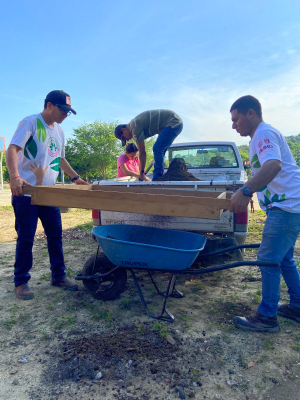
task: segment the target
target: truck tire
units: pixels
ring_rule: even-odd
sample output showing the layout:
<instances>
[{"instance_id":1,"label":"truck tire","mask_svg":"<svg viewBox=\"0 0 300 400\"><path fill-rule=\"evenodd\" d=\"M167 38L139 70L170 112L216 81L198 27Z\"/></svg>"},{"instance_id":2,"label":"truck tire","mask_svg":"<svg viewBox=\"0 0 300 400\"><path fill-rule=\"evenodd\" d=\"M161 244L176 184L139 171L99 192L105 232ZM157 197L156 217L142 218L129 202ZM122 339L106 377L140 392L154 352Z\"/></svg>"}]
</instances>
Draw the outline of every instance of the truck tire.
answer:
<instances>
[{"instance_id":1,"label":"truck tire","mask_svg":"<svg viewBox=\"0 0 300 400\"><path fill-rule=\"evenodd\" d=\"M88 292L95 298L103 301L116 299L121 293L125 290L127 281L127 273L125 268L120 268L103 278L96 279L90 280L83 280L83 283ZM86 262L82 270L82 275L95 275L101 273L107 272L112 269L116 267L107 257L104 253L99 253L94 268L95 256L91 256Z\"/></svg>"}]
</instances>

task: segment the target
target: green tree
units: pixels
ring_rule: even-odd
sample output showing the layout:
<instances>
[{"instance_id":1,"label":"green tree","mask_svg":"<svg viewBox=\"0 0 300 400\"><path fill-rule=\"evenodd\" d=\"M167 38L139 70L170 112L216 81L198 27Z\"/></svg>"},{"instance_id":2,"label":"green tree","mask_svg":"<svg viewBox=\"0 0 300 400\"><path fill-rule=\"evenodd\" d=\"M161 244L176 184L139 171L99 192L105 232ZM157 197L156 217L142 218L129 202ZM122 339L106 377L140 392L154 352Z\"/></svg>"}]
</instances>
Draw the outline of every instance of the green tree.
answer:
<instances>
[{"instance_id":1,"label":"green tree","mask_svg":"<svg viewBox=\"0 0 300 400\"><path fill-rule=\"evenodd\" d=\"M9 181L9 175L6 164L6 154L4 151L3 156L2 164L3 176L3 180L7 182Z\"/></svg>"},{"instance_id":2,"label":"green tree","mask_svg":"<svg viewBox=\"0 0 300 400\"><path fill-rule=\"evenodd\" d=\"M296 162L299 167L300 165L300 143L298 142L288 142L288 144L292 153L293 157L294 157Z\"/></svg>"},{"instance_id":3,"label":"green tree","mask_svg":"<svg viewBox=\"0 0 300 400\"><path fill-rule=\"evenodd\" d=\"M81 175L86 177L104 179L111 178L116 176L117 166L116 160L119 155L122 154L121 142L115 138L114 131L116 124L115 122L106 123L104 122L96 121L90 124L85 124L74 130L74 138L68 139L66 145L66 158L74 169Z\"/></svg>"},{"instance_id":4,"label":"green tree","mask_svg":"<svg viewBox=\"0 0 300 400\"><path fill-rule=\"evenodd\" d=\"M242 146L238 146L238 149L241 155L243 163L244 161L249 161L249 145L240 145Z\"/></svg>"},{"instance_id":5,"label":"green tree","mask_svg":"<svg viewBox=\"0 0 300 400\"><path fill-rule=\"evenodd\" d=\"M288 136L285 137L288 143L291 142L296 143L300 143L300 134L296 135Z\"/></svg>"}]
</instances>

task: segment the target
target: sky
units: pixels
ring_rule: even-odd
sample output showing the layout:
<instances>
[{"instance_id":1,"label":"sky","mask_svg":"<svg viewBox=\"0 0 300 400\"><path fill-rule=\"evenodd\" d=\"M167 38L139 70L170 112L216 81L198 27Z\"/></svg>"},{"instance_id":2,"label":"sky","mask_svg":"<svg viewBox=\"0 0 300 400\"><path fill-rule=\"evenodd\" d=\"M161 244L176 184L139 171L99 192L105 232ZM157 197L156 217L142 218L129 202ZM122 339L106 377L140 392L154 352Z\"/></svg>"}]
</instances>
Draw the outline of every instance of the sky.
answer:
<instances>
[{"instance_id":1,"label":"sky","mask_svg":"<svg viewBox=\"0 0 300 400\"><path fill-rule=\"evenodd\" d=\"M250 94L258 98L262 105L264 120L287 136L300 134L300 0L252 0L248 2L238 0L112 0L70 0L60 1L14 0L9 2L0 0L0 136L4 136L7 147L20 121L27 116L41 112L46 94L52 90L62 89L71 96L73 108L77 111L77 115L71 115L61 124L67 139L72 137L73 129L95 121L127 123L142 111L163 108L174 110L183 118L184 129L175 142L204 141L210 140L235 141L237 145L248 144L248 138L241 138L236 131L232 130L229 110L232 103L241 96Z\"/></svg>"}]
</instances>

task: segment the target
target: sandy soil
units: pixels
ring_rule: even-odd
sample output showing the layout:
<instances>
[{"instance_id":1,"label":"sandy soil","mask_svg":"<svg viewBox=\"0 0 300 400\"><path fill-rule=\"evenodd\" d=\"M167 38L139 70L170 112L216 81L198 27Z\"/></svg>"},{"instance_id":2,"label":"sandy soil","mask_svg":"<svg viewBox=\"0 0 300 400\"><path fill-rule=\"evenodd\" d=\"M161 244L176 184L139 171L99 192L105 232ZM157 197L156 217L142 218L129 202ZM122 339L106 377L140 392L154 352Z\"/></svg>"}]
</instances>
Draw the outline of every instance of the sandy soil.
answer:
<instances>
[{"instance_id":1,"label":"sandy soil","mask_svg":"<svg viewBox=\"0 0 300 400\"><path fill-rule=\"evenodd\" d=\"M195 277L187 275L179 276L177 286L186 296L181 299L168 299L168 308L175 316L175 323L159 322L147 317L143 310L132 279L128 274L127 288L117 300L105 302L94 299L80 282L78 292L69 293L50 286L49 262L45 240L41 228L37 236L34 247L34 263L30 284L35 293L35 300L21 301L15 298L13 290L13 262L15 246L12 209L0 207L1 228L0 247L0 349L0 399L174 399L181 398L237 400L251 399L262 400L299 400L300 354L300 324L280 318L281 332L277 334L248 333L236 330L232 324L233 317L254 312L260 300L261 281L256 267L248 267ZM64 230L64 249L68 276L72 278L81 271L85 262L97 249L87 230L91 227L84 224L91 220L90 211L75 211L62 214ZM157 296L145 274L140 272L139 280L149 307L156 313L161 305L161 297ZM259 242L264 216L261 212L252 213L248 242ZM155 278L163 289L167 277L163 274L156 274ZM255 258L255 251L248 251L245 257L250 260ZM283 283L282 298L287 299L286 288ZM297 243L297 258L300 253Z\"/></svg>"}]
</instances>

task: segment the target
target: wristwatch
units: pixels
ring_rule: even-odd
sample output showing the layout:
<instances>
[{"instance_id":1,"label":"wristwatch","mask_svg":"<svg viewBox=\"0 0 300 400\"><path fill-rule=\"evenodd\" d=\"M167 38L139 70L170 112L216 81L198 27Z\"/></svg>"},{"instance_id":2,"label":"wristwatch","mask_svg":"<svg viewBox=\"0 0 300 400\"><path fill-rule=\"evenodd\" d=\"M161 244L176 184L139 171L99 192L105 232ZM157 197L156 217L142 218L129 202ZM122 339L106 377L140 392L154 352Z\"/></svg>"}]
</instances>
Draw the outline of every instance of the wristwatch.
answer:
<instances>
[{"instance_id":1,"label":"wristwatch","mask_svg":"<svg viewBox=\"0 0 300 400\"><path fill-rule=\"evenodd\" d=\"M78 175L70 180L73 182L74 182L81 177L79 176L81 175Z\"/></svg>"},{"instance_id":2,"label":"wristwatch","mask_svg":"<svg viewBox=\"0 0 300 400\"><path fill-rule=\"evenodd\" d=\"M143 168L140 172L141 174L145 174L143 173L145 172Z\"/></svg>"},{"instance_id":3,"label":"wristwatch","mask_svg":"<svg viewBox=\"0 0 300 400\"><path fill-rule=\"evenodd\" d=\"M245 187L243 187L240 189L243 193L246 196L251 198L253 197L253 193L251 188L247 187L243 186Z\"/></svg>"}]
</instances>

